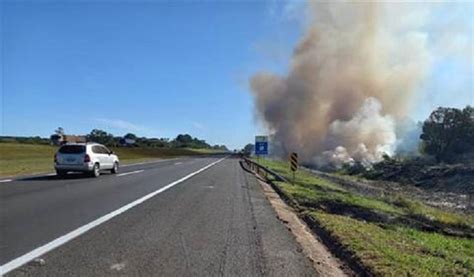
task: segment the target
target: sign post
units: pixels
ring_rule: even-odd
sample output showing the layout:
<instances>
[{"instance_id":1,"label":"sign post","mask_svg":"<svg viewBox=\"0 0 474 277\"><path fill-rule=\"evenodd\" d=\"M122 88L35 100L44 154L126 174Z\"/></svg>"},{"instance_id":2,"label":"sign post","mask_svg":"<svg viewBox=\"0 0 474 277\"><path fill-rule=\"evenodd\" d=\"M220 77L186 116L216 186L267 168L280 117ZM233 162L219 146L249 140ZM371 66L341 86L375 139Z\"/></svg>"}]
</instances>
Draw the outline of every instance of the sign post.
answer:
<instances>
[{"instance_id":1,"label":"sign post","mask_svg":"<svg viewBox=\"0 0 474 277\"><path fill-rule=\"evenodd\" d=\"M297 171L298 165L298 154L294 152L290 154L290 168L293 173L293 183L295 183L295 172Z\"/></svg>"},{"instance_id":2,"label":"sign post","mask_svg":"<svg viewBox=\"0 0 474 277\"><path fill-rule=\"evenodd\" d=\"M257 156L257 160L259 161L260 155L268 155L268 137L266 136L256 136L255 139L255 155Z\"/></svg>"}]
</instances>

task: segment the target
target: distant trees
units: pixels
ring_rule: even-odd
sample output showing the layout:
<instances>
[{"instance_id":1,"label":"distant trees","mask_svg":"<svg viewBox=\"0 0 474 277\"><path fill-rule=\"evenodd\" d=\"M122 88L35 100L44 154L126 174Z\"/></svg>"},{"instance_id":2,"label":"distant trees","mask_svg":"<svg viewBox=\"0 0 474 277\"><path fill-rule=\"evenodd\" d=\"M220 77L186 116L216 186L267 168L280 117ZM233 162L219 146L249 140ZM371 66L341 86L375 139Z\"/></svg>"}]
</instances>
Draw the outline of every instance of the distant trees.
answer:
<instances>
[{"instance_id":1,"label":"distant trees","mask_svg":"<svg viewBox=\"0 0 474 277\"><path fill-rule=\"evenodd\" d=\"M124 139L135 140L133 144L128 146L136 147L159 148L188 148L211 149L223 151L229 151L225 145L210 145L204 140L199 139L187 134L179 134L175 139L171 140L168 138L155 138L139 137L132 133L128 133L123 136L115 136L112 134L100 129L93 129L90 133L85 136L86 142L94 142L106 145L111 147L122 146ZM5 142L12 142L42 144L52 144L58 145L68 141L64 141L65 137L70 139L79 137L84 138L84 136L66 135L64 130L62 127L58 127L50 137L51 138L30 137L0 136L0 143ZM72 143L74 140L70 140Z\"/></svg>"},{"instance_id":2,"label":"distant trees","mask_svg":"<svg viewBox=\"0 0 474 277\"><path fill-rule=\"evenodd\" d=\"M98 143L110 146L115 146L116 142L113 135L102 130L98 129L93 129L86 137L87 141L97 142Z\"/></svg>"},{"instance_id":3,"label":"distant trees","mask_svg":"<svg viewBox=\"0 0 474 277\"><path fill-rule=\"evenodd\" d=\"M65 134L64 129L62 127L58 127L54 132L56 133L54 134L61 136Z\"/></svg>"},{"instance_id":4,"label":"distant trees","mask_svg":"<svg viewBox=\"0 0 474 277\"><path fill-rule=\"evenodd\" d=\"M254 149L254 145L250 143L246 145L243 149L244 153L246 154L250 154L252 153Z\"/></svg>"},{"instance_id":5,"label":"distant trees","mask_svg":"<svg viewBox=\"0 0 474 277\"><path fill-rule=\"evenodd\" d=\"M229 151L229 149L224 145L216 145L212 146L212 149L217 150L225 151Z\"/></svg>"},{"instance_id":6,"label":"distant trees","mask_svg":"<svg viewBox=\"0 0 474 277\"><path fill-rule=\"evenodd\" d=\"M225 145L216 145L212 146L205 141L194 137L188 134L180 134L174 139L170 141L168 138L154 138L138 137L132 133L128 133L123 136L124 139L131 139L135 141L134 146L143 147L177 148L198 148L213 149L225 151L229 151L228 150ZM90 134L87 135L87 141L97 142L109 146L116 146L120 145L121 137L115 137L111 134L99 129L93 129Z\"/></svg>"},{"instance_id":7,"label":"distant trees","mask_svg":"<svg viewBox=\"0 0 474 277\"><path fill-rule=\"evenodd\" d=\"M128 133L123 137L126 139L136 140L137 138L138 137L134 134L132 133Z\"/></svg>"},{"instance_id":8,"label":"distant trees","mask_svg":"<svg viewBox=\"0 0 474 277\"><path fill-rule=\"evenodd\" d=\"M468 153L474 152L474 107L468 106L462 109L440 107L431 113L428 119L424 122L420 138L423 142L422 147L422 152L434 156L438 162L452 162L457 156Z\"/></svg>"},{"instance_id":9,"label":"distant trees","mask_svg":"<svg viewBox=\"0 0 474 277\"><path fill-rule=\"evenodd\" d=\"M206 148L210 149L212 147L205 140L201 140L197 138L193 138L191 135L187 134L179 134L171 143L174 147L185 148Z\"/></svg>"},{"instance_id":10,"label":"distant trees","mask_svg":"<svg viewBox=\"0 0 474 277\"><path fill-rule=\"evenodd\" d=\"M58 127L55 131L54 129L54 135L53 133L50 137L50 140L52 144L58 144L61 139L62 139L65 134L64 129L62 127Z\"/></svg>"}]
</instances>

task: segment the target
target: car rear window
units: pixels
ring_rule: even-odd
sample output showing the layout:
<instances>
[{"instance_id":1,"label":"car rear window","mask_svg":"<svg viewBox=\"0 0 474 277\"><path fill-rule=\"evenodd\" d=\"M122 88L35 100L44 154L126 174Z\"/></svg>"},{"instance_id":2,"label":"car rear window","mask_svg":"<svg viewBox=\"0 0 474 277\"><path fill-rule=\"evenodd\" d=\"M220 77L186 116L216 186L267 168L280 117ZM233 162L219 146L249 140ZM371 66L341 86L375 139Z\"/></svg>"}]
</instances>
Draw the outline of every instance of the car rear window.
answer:
<instances>
[{"instance_id":1,"label":"car rear window","mask_svg":"<svg viewBox=\"0 0 474 277\"><path fill-rule=\"evenodd\" d=\"M85 151L85 146L79 145L65 145L67 146L63 146L59 149L59 153L68 154L77 154L84 153Z\"/></svg>"}]
</instances>

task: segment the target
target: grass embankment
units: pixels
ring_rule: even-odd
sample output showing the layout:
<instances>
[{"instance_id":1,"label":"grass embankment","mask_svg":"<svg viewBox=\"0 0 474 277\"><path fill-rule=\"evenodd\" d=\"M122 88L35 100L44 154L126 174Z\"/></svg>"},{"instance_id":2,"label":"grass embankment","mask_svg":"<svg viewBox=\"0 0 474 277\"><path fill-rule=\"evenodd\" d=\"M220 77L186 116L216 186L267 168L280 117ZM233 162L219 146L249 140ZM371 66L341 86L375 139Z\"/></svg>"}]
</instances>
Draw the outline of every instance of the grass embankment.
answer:
<instances>
[{"instance_id":1,"label":"grass embankment","mask_svg":"<svg viewBox=\"0 0 474 277\"><path fill-rule=\"evenodd\" d=\"M315 176L305 171L298 171L294 185L282 182L274 182L302 211L303 215L308 215L322 228L341 244L343 248L352 254L353 258L375 275L400 276L451 276L455 275L474 276L474 244L473 233L474 219L465 215L460 215L427 206L420 202L398 195L388 195L381 197L371 197L347 191L337 184ZM261 159L262 164L272 169L292 181L292 174L286 163Z\"/></svg>"},{"instance_id":2,"label":"grass embankment","mask_svg":"<svg viewBox=\"0 0 474 277\"><path fill-rule=\"evenodd\" d=\"M58 148L57 146L44 145L38 144L6 143L0 143L0 176L10 176L43 172L51 172L54 170L53 165L53 157ZM124 164L156 159L170 158L180 156L201 155L205 154L216 153L215 151L197 149L175 148L111 148L119 157Z\"/></svg>"}]
</instances>

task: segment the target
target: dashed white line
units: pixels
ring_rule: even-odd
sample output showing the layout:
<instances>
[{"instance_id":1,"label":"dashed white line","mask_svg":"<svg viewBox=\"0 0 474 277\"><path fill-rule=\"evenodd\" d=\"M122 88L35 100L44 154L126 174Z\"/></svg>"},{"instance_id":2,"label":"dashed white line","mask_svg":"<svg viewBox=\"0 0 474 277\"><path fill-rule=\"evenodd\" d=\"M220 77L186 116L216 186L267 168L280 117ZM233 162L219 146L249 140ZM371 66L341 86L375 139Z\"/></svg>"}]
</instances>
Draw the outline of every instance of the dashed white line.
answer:
<instances>
[{"instance_id":1,"label":"dashed white line","mask_svg":"<svg viewBox=\"0 0 474 277\"><path fill-rule=\"evenodd\" d=\"M174 165L178 165L183 163L181 162L178 162L174 163Z\"/></svg>"},{"instance_id":2,"label":"dashed white line","mask_svg":"<svg viewBox=\"0 0 474 277\"><path fill-rule=\"evenodd\" d=\"M173 158L171 159L167 159L157 160L146 162L135 163L131 164L122 165L119 167L126 167L140 165L144 165L149 164L158 163L175 160L179 158ZM58 174L54 172L52 173L40 173L27 176L21 177L16 178L15 180L20 180L26 178L34 178L41 177L54 176ZM0 180L0 183L4 183L14 181L13 179L7 179L3 180Z\"/></svg>"},{"instance_id":3,"label":"dashed white line","mask_svg":"<svg viewBox=\"0 0 474 277\"><path fill-rule=\"evenodd\" d=\"M130 166L141 165L157 163L168 161L176 160L178 158L174 158L172 159L167 159L157 160L146 162L135 163L131 164L121 165L121 167L126 167Z\"/></svg>"},{"instance_id":4,"label":"dashed white line","mask_svg":"<svg viewBox=\"0 0 474 277\"><path fill-rule=\"evenodd\" d=\"M145 171L143 170L135 170L137 171L128 172L115 175L117 176L117 177L129 175L134 174L135 174Z\"/></svg>"},{"instance_id":5,"label":"dashed white line","mask_svg":"<svg viewBox=\"0 0 474 277\"><path fill-rule=\"evenodd\" d=\"M134 201L93 221L74 230L58 238L23 255L1 266L0 267L0 277L11 271L44 254L56 248L81 235L93 228L123 213L128 210L165 191L180 183L181 183L211 167L225 159L226 157L216 161L173 182Z\"/></svg>"}]
</instances>

